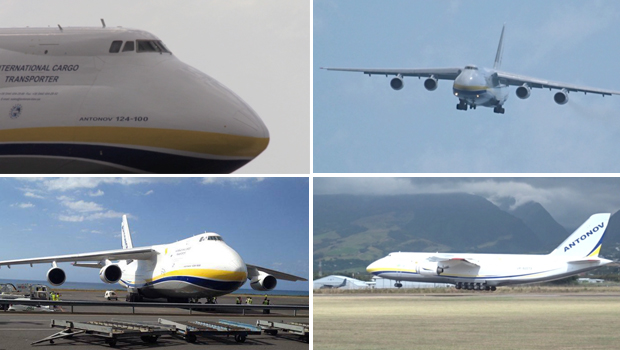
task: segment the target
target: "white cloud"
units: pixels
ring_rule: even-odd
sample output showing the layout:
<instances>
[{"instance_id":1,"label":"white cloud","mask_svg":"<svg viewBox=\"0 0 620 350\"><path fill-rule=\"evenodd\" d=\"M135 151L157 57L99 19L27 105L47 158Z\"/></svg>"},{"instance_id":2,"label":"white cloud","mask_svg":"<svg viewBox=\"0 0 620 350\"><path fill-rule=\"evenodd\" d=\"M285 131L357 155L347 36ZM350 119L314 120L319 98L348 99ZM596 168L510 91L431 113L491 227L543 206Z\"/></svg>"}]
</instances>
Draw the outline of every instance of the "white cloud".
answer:
<instances>
[{"instance_id":1,"label":"white cloud","mask_svg":"<svg viewBox=\"0 0 620 350\"><path fill-rule=\"evenodd\" d=\"M146 196L153 194L155 192L152 190L150 190L145 193L143 194Z\"/></svg>"},{"instance_id":2,"label":"white cloud","mask_svg":"<svg viewBox=\"0 0 620 350\"><path fill-rule=\"evenodd\" d=\"M38 195L32 192L28 192L24 193L24 196L27 197L35 198L40 199L44 199L45 197Z\"/></svg>"},{"instance_id":3,"label":"white cloud","mask_svg":"<svg viewBox=\"0 0 620 350\"><path fill-rule=\"evenodd\" d=\"M92 192L92 191L88 193L89 196L94 197L103 196L104 194L104 190L103 192L100 188L99 190L96 191L98 192Z\"/></svg>"},{"instance_id":4,"label":"white cloud","mask_svg":"<svg viewBox=\"0 0 620 350\"><path fill-rule=\"evenodd\" d=\"M109 184L132 185L149 182L151 180L147 178L137 178L133 177L123 178L93 178L89 177L85 178L75 177L66 177L68 178L45 179L38 179L41 181L41 185L48 191L65 191L78 189L82 188L93 189L97 187L101 184Z\"/></svg>"},{"instance_id":5,"label":"white cloud","mask_svg":"<svg viewBox=\"0 0 620 350\"><path fill-rule=\"evenodd\" d=\"M80 215L79 214L73 215L66 215L62 214L58 216L59 221L72 222L78 222L98 220L101 219L116 218L120 219L122 217L122 213L117 212L112 210L106 211Z\"/></svg>"},{"instance_id":6,"label":"white cloud","mask_svg":"<svg viewBox=\"0 0 620 350\"><path fill-rule=\"evenodd\" d=\"M104 208L100 205L94 202L88 202L81 200L77 201L62 201L61 204L65 206L74 211L81 212L95 212L104 210Z\"/></svg>"},{"instance_id":7,"label":"white cloud","mask_svg":"<svg viewBox=\"0 0 620 350\"><path fill-rule=\"evenodd\" d=\"M259 183L265 180L265 178L240 177L239 177L210 177L201 179L201 184L206 185L214 185L212 184L221 185L227 185L238 188L249 188L251 185Z\"/></svg>"},{"instance_id":8,"label":"white cloud","mask_svg":"<svg viewBox=\"0 0 620 350\"><path fill-rule=\"evenodd\" d=\"M35 207L35 205L29 202L27 203L15 203L10 205L11 207L15 207L23 209L31 208Z\"/></svg>"}]
</instances>

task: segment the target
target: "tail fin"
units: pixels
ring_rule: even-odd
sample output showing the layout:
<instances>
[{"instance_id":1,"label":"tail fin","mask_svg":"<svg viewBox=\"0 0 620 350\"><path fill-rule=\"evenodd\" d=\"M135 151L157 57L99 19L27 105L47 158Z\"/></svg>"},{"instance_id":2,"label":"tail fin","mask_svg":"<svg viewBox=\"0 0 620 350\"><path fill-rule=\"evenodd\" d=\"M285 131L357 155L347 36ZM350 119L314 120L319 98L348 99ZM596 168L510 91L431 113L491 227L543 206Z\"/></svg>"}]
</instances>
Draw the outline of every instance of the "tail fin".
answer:
<instances>
[{"instance_id":1,"label":"tail fin","mask_svg":"<svg viewBox=\"0 0 620 350\"><path fill-rule=\"evenodd\" d=\"M127 221L127 216L123 214L122 219L121 232L122 244L122 248L124 249L128 249L133 248L133 245L129 228Z\"/></svg>"},{"instance_id":2,"label":"tail fin","mask_svg":"<svg viewBox=\"0 0 620 350\"><path fill-rule=\"evenodd\" d=\"M505 27L505 23L504 25L501 34L499 43L497 51L494 65L494 69L499 69L501 65L503 50L503 40Z\"/></svg>"},{"instance_id":3,"label":"tail fin","mask_svg":"<svg viewBox=\"0 0 620 350\"><path fill-rule=\"evenodd\" d=\"M601 213L593 215L573 233L549 255L577 257L597 257L600 252L603 238L607 228L610 215L609 213Z\"/></svg>"}]
</instances>

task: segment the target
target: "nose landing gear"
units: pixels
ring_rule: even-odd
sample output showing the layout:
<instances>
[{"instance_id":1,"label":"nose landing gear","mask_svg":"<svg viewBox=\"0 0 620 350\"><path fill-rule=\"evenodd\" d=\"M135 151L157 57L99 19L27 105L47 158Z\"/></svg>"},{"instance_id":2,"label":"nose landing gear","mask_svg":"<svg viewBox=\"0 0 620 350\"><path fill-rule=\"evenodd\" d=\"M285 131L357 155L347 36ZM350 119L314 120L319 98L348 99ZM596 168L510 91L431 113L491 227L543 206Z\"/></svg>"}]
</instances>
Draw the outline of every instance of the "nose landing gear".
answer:
<instances>
[{"instance_id":1,"label":"nose landing gear","mask_svg":"<svg viewBox=\"0 0 620 350\"><path fill-rule=\"evenodd\" d=\"M503 114L504 114L505 110L501 105L499 106L494 107L494 113Z\"/></svg>"},{"instance_id":2,"label":"nose landing gear","mask_svg":"<svg viewBox=\"0 0 620 350\"><path fill-rule=\"evenodd\" d=\"M457 110L461 110L466 111L468 110L468 104L464 101L466 100L460 99L458 104L456 106Z\"/></svg>"}]
</instances>

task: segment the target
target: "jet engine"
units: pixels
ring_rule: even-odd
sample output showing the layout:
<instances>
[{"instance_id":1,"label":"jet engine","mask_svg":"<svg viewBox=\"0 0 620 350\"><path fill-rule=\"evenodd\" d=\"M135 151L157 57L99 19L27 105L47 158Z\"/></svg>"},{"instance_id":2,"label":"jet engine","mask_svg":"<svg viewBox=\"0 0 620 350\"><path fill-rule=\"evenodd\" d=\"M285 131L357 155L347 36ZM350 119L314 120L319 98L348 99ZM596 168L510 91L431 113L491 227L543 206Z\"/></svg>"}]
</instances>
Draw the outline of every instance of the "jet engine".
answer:
<instances>
[{"instance_id":1,"label":"jet engine","mask_svg":"<svg viewBox=\"0 0 620 350\"><path fill-rule=\"evenodd\" d=\"M554 96L554 100L557 104L562 105L566 104L567 103L569 99L568 96L568 91L565 89L560 90L562 91L557 92Z\"/></svg>"},{"instance_id":2,"label":"jet engine","mask_svg":"<svg viewBox=\"0 0 620 350\"><path fill-rule=\"evenodd\" d=\"M56 286L62 285L65 281L66 279L66 275L64 271L60 268L56 267L53 267L48 271L46 276L48 281L51 285Z\"/></svg>"},{"instance_id":3,"label":"jet engine","mask_svg":"<svg viewBox=\"0 0 620 350\"><path fill-rule=\"evenodd\" d=\"M252 289L262 291L267 291L271 290L275 288L277 284L277 279L273 276L263 272L259 271L258 275L253 277L250 282Z\"/></svg>"},{"instance_id":4,"label":"jet engine","mask_svg":"<svg viewBox=\"0 0 620 350\"><path fill-rule=\"evenodd\" d=\"M100 275L100 279L105 283L106 283L110 284L118 282L121 278L122 276L122 272L121 268L117 265L113 264L109 264L101 268L99 275Z\"/></svg>"},{"instance_id":5,"label":"jet engine","mask_svg":"<svg viewBox=\"0 0 620 350\"><path fill-rule=\"evenodd\" d=\"M438 84L438 80L433 76L431 76L431 77L425 80L424 83L424 87L429 91L433 91L437 89Z\"/></svg>"},{"instance_id":6,"label":"jet engine","mask_svg":"<svg viewBox=\"0 0 620 350\"><path fill-rule=\"evenodd\" d=\"M418 265L418 272L420 275L429 276L435 276L440 275L444 271L443 267L439 267L437 263L425 263L423 264Z\"/></svg>"},{"instance_id":7,"label":"jet engine","mask_svg":"<svg viewBox=\"0 0 620 350\"><path fill-rule=\"evenodd\" d=\"M523 85L518 87L516 90L516 95L521 99L528 99L526 98L530 97L531 89L527 84L523 84Z\"/></svg>"},{"instance_id":8,"label":"jet engine","mask_svg":"<svg viewBox=\"0 0 620 350\"><path fill-rule=\"evenodd\" d=\"M390 86L395 90L401 90L404 86L404 82L402 77L400 74L398 75L390 81Z\"/></svg>"}]
</instances>

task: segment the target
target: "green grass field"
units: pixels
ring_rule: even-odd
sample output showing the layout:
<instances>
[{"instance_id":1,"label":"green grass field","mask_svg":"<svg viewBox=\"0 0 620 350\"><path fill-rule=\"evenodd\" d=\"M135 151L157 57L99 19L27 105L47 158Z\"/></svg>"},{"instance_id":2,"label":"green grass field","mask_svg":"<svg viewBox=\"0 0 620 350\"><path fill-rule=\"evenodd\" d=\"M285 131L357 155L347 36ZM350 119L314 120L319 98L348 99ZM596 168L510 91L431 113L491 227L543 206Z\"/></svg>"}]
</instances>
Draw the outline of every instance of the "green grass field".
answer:
<instances>
[{"instance_id":1,"label":"green grass field","mask_svg":"<svg viewBox=\"0 0 620 350\"><path fill-rule=\"evenodd\" d=\"M315 295L313 301L313 349L548 349L620 349L620 293L580 293L576 294L523 294L409 295Z\"/></svg>"}]
</instances>

